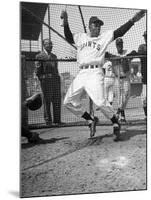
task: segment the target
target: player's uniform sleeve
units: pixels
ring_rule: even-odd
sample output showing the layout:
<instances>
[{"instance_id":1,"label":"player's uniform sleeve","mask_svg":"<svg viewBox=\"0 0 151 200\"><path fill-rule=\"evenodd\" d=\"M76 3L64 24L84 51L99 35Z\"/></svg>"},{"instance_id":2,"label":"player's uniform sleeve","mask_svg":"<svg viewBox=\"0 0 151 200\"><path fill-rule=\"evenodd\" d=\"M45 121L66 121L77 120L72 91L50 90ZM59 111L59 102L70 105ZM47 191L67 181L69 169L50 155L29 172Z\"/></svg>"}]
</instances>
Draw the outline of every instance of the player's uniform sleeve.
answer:
<instances>
[{"instance_id":1,"label":"player's uniform sleeve","mask_svg":"<svg viewBox=\"0 0 151 200\"><path fill-rule=\"evenodd\" d=\"M121 26L117 29L114 31L114 39L113 40L117 39L118 37L122 37L134 24L130 19L129 21L125 23L125 24Z\"/></svg>"},{"instance_id":2,"label":"player's uniform sleeve","mask_svg":"<svg viewBox=\"0 0 151 200\"><path fill-rule=\"evenodd\" d=\"M114 38L113 35L114 37L113 32L114 34L113 30L108 30L110 31L107 31L103 33L99 36L100 38L100 43L99 41L101 48L101 53L103 53L104 51L104 54L109 44L113 41Z\"/></svg>"},{"instance_id":3,"label":"player's uniform sleeve","mask_svg":"<svg viewBox=\"0 0 151 200\"><path fill-rule=\"evenodd\" d=\"M107 45L111 43L114 39L114 31L112 30L110 30L106 32L105 35L105 40Z\"/></svg>"},{"instance_id":4,"label":"player's uniform sleeve","mask_svg":"<svg viewBox=\"0 0 151 200\"><path fill-rule=\"evenodd\" d=\"M67 23L64 27L64 34L66 39L70 44L74 44L73 34L72 33L70 29L68 24Z\"/></svg>"},{"instance_id":5,"label":"player's uniform sleeve","mask_svg":"<svg viewBox=\"0 0 151 200\"><path fill-rule=\"evenodd\" d=\"M85 34L86 33L75 33L74 35L73 33L74 44L75 42L76 46L79 46L82 40L82 39Z\"/></svg>"}]
</instances>

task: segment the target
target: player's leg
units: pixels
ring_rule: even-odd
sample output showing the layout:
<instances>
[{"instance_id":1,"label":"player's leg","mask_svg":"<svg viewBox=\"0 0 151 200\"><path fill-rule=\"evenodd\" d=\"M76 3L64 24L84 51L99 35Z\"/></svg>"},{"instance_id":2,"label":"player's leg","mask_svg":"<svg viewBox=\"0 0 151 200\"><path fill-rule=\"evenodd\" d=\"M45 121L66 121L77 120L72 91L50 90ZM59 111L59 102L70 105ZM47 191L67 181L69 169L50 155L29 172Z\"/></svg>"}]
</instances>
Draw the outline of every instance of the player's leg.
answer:
<instances>
[{"instance_id":1,"label":"player's leg","mask_svg":"<svg viewBox=\"0 0 151 200\"><path fill-rule=\"evenodd\" d=\"M121 112L121 120L122 122L126 122L125 111L125 109L127 105L130 95L130 82L129 78L125 78L127 79L123 79L122 86L122 97Z\"/></svg>"},{"instance_id":2,"label":"player's leg","mask_svg":"<svg viewBox=\"0 0 151 200\"><path fill-rule=\"evenodd\" d=\"M116 136L115 141L121 140L120 139L120 125L118 119L115 114L113 107L110 104L104 97L104 80L102 75L98 72L91 74L91 84L88 80L85 89L88 94L93 101L100 109L103 114L109 119L110 119L113 125L113 132Z\"/></svg>"},{"instance_id":3,"label":"player's leg","mask_svg":"<svg viewBox=\"0 0 151 200\"><path fill-rule=\"evenodd\" d=\"M84 119L88 122L88 125L90 129L90 137L93 137L95 135L96 129L96 124L98 121L98 119L94 116L91 115L86 111L82 108L81 102L81 98L85 92L84 89L84 80L88 78L89 77L85 77L85 75L79 74L73 81L68 90L64 100L64 104L67 108L69 110L75 115L78 117L82 117Z\"/></svg>"},{"instance_id":4,"label":"player's leg","mask_svg":"<svg viewBox=\"0 0 151 200\"><path fill-rule=\"evenodd\" d=\"M68 110L78 117L80 117L84 113L81 103L81 97L83 93L83 91L84 91L82 78L79 73L75 79L74 79L69 88L65 96L64 100L64 104Z\"/></svg>"},{"instance_id":5,"label":"player's leg","mask_svg":"<svg viewBox=\"0 0 151 200\"><path fill-rule=\"evenodd\" d=\"M85 112L85 108L84 110L81 103L81 99L84 93L85 93L84 88L84 80L89 77L86 76L86 78L84 73L79 73L75 79L74 79L69 88L65 96L64 100L64 104L68 110L78 117L81 117L87 120L92 120L92 118L89 113Z\"/></svg>"},{"instance_id":6,"label":"player's leg","mask_svg":"<svg viewBox=\"0 0 151 200\"><path fill-rule=\"evenodd\" d=\"M108 87L109 83L108 85L108 79L106 78L104 78L104 98L107 99L108 99L108 91L109 85Z\"/></svg>"},{"instance_id":7,"label":"player's leg","mask_svg":"<svg viewBox=\"0 0 151 200\"><path fill-rule=\"evenodd\" d=\"M53 86L54 84L53 91L53 96L52 100L53 110L53 122L56 124L60 124L61 122L61 91L60 80L60 76L56 76L55 78L54 76L54 81Z\"/></svg>"},{"instance_id":8,"label":"player's leg","mask_svg":"<svg viewBox=\"0 0 151 200\"><path fill-rule=\"evenodd\" d=\"M141 97L143 107L145 116L145 119L147 119L147 104L146 91L146 84L143 84L142 88L142 92Z\"/></svg>"},{"instance_id":9,"label":"player's leg","mask_svg":"<svg viewBox=\"0 0 151 200\"><path fill-rule=\"evenodd\" d=\"M113 104L114 94L114 78L110 78L110 84L108 90L108 100L111 106Z\"/></svg>"},{"instance_id":10,"label":"player's leg","mask_svg":"<svg viewBox=\"0 0 151 200\"><path fill-rule=\"evenodd\" d=\"M117 77L115 78L114 87L114 92L118 107L116 114L119 118L120 117L121 109L120 105L121 107L121 80Z\"/></svg>"},{"instance_id":11,"label":"player's leg","mask_svg":"<svg viewBox=\"0 0 151 200\"><path fill-rule=\"evenodd\" d=\"M52 91L50 87L52 87L51 84L52 84L50 80L49 79L45 80L47 79L43 79L42 81L41 79L41 88L43 93L43 97L44 111L44 118L47 125L50 125L52 122L52 118L50 108L51 101Z\"/></svg>"}]
</instances>

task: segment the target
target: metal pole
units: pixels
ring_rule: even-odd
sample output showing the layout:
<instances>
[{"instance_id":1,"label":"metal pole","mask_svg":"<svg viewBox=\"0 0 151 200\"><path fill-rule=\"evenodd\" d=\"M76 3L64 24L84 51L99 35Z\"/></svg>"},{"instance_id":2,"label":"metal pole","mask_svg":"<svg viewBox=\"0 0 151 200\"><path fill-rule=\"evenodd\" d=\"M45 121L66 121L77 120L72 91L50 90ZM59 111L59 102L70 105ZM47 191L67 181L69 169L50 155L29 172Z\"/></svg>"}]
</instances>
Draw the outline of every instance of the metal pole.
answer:
<instances>
[{"instance_id":1,"label":"metal pole","mask_svg":"<svg viewBox=\"0 0 151 200\"><path fill-rule=\"evenodd\" d=\"M32 12L23 6L22 5L22 9L23 9L36 19L39 23L44 25L48 27L50 29L60 37L67 42L75 49L77 49L74 45L69 43L62 35L53 28L43 21L36 15Z\"/></svg>"},{"instance_id":2,"label":"metal pole","mask_svg":"<svg viewBox=\"0 0 151 200\"><path fill-rule=\"evenodd\" d=\"M43 26L42 24L41 33L41 51L43 51Z\"/></svg>"},{"instance_id":3,"label":"metal pole","mask_svg":"<svg viewBox=\"0 0 151 200\"><path fill-rule=\"evenodd\" d=\"M50 27L50 5L48 5L48 24ZM51 33L50 28L48 28L49 32L49 40L51 40Z\"/></svg>"}]
</instances>

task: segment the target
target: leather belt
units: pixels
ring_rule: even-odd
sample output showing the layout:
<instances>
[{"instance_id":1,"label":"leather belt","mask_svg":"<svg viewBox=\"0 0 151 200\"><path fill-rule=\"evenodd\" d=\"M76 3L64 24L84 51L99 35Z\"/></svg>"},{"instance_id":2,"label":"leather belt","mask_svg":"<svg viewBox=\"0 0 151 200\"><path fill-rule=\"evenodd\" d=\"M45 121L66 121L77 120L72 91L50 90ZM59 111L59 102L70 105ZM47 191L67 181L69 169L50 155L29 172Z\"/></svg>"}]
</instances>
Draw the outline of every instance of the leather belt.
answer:
<instances>
[{"instance_id":1,"label":"leather belt","mask_svg":"<svg viewBox=\"0 0 151 200\"><path fill-rule=\"evenodd\" d=\"M84 66L80 66L80 69L92 69L99 68L99 66L97 65L86 65Z\"/></svg>"}]
</instances>

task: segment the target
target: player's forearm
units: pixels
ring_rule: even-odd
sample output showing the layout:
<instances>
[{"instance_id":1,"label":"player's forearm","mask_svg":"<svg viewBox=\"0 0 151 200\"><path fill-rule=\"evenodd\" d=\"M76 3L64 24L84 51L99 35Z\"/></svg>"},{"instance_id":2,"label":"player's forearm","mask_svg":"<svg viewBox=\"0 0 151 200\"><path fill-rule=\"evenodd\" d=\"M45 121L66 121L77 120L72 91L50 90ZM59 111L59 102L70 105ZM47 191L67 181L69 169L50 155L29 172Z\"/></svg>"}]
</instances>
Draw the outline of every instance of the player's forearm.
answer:
<instances>
[{"instance_id":1,"label":"player's forearm","mask_svg":"<svg viewBox=\"0 0 151 200\"><path fill-rule=\"evenodd\" d=\"M135 22L138 22L141 18L145 16L146 11L144 10L140 10L142 11L137 12L130 20L123 25L118 28L118 29L114 31L114 40L119 37L121 37L133 26Z\"/></svg>"},{"instance_id":2,"label":"player's forearm","mask_svg":"<svg viewBox=\"0 0 151 200\"><path fill-rule=\"evenodd\" d=\"M74 42L73 35L69 27L69 25L70 24L66 23L64 25L64 34L67 41L71 44L75 43Z\"/></svg>"},{"instance_id":3,"label":"player's forearm","mask_svg":"<svg viewBox=\"0 0 151 200\"><path fill-rule=\"evenodd\" d=\"M106 53L105 51L105 59L109 59L110 58L115 57L117 56L113 54L107 51Z\"/></svg>"},{"instance_id":4,"label":"player's forearm","mask_svg":"<svg viewBox=\"0 0 151 200\"><path fill-rule=\"evenodd\" d=\"M113 34L115 35L113 36L114 38L114 40L118 38L118 37L122 37L134 24L135 23L131 20L129 20L129 21L125 23L125 24L121 26L117 29L115 30Z\"/></svg>"}]
</instances>

